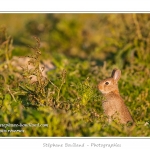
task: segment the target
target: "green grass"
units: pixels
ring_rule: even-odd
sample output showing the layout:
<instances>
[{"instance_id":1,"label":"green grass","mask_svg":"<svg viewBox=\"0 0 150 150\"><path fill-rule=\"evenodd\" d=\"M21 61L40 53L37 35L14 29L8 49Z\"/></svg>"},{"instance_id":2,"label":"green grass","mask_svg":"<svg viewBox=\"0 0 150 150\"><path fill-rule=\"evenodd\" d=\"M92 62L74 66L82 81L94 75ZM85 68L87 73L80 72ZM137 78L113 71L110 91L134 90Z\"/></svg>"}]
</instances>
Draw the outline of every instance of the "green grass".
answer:
<instances>
[{"instance_id":1,"label":"green grass","mask_svg":"<svg viewBox=\"0 0 150 150\"><path fill-rule=\"evenodd\" d=\"M150 93L149 89L150 85L150 37L149 14L39 14L0 14L0 18L3 22L4 27L0 27L0 126L0 136L27 136L25 137L37 136L41 137L46 136L65 136L81 137L85 136L90 137L114 136L121 137L129 137L150 136ZM108 124L104 115L102 108L102 101L103 97L97 88L98 83L103 79L110 76L111 72L115 68L119 68L123 72L119 84L120 92L136 123L135 127L127 127L116 123ZM13 56L26 57L30 58L30 62L33 66L32 70L27 69L27 65L19 71L12 65L11 60ZM47 72L47 78L43 78L39 65L41 60L50 60L55 66L55 68ZM18 127L11 126L4 128L1 124L23 124ZM32 84L30 80L30 75L37 76L37 81ZM24 132L9 132L13 130L24 130ZM20 17L19 21L12 21L15 17Z\"/></svg>"}]
</instances>

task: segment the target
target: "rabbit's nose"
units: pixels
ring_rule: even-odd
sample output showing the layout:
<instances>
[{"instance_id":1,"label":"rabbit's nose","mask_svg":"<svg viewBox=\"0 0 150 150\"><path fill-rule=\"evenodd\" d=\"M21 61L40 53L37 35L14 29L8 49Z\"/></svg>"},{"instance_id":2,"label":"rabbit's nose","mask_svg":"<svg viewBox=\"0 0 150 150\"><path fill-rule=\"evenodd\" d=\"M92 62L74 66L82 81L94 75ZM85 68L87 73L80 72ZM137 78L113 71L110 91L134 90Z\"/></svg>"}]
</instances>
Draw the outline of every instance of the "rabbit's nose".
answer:
<instances>
[{"instance_id":1,"label":"rabbit's nose","mask_svg":"<svg viewBox=\"0 0 150 150\"><path fill-rule=\"evenodd\" d=\"M98 88L101 92L102 88L102 85L98 84Z\"/></svg>"}]
</instances>

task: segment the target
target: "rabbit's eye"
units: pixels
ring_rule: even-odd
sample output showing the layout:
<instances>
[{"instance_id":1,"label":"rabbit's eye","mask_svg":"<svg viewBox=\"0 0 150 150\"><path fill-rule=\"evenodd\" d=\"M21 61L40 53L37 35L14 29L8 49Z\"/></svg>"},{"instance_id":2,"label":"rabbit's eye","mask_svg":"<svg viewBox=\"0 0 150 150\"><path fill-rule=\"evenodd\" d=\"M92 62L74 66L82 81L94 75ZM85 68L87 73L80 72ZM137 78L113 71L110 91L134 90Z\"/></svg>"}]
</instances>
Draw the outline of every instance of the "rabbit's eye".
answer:
<instances>
[{"instance_id":1,"label":"rabbit's eye","mask_svg":"<svg viewBox=\"0 0 150 150\"><path fill-rule=\"evenodd\" d=\"M105 85L109 85L109 82L105 82Z\"/></svg>"}]
</instances>

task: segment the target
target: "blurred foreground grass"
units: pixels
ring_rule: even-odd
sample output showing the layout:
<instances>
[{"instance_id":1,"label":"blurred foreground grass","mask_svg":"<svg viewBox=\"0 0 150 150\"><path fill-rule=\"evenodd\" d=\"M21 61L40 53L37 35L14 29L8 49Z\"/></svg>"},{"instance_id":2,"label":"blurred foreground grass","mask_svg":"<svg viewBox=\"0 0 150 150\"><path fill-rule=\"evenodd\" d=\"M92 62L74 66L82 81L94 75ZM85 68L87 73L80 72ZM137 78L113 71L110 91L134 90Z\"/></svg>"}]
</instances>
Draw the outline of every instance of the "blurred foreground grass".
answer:
<instances>
[{"instance_id":1,"label":"blurred foreground grass","mask_svg":"<svg viewBox=\"0 0 150 150\"><path fill-rule=\"evenodd\" d=\"M3 136L84 136L137 136L150 136L150 93L149 89L150 85L150 14L0 14L1 25L0 32L0 120L0 124L23 124L29 126L9 127L0 127L0 135ZM109 76L114 67L122 69L122 76L119 84L120 92L126 103L137 125L132 128L128 128L115 123L108 125L101 106L102 97L97 89L97 85L100 80ZM25 58L29 55L30 62L20 71L16 70L17 66L12 66L12 57L17 56ZM50 60L54 68L47 71L47 78L42 77L42 71L46 68L39 69L40 62L44 60ZM36 76L36 82L31 83L31 75ZM32 63L33 69L27 69ZM16 130L24 130L24 132L14 131ZM39 38L33 38L34 35Z\"/></svg>"}]
</instances>

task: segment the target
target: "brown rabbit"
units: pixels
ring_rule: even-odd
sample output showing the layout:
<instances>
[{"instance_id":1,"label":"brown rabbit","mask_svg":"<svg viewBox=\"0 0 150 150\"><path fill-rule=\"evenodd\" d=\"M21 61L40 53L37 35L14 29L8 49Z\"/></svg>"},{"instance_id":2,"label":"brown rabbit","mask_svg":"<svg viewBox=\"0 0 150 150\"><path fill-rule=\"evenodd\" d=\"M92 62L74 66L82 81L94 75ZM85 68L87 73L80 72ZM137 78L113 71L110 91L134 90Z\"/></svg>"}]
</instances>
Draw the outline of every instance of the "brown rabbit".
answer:
<instances>
[{"instance_id":1,"label":"brown rabbit","mask_svg":"<svg viewBox=\"0 0 150 150\"><path fill-rule=\"evenodd\" d=\"M118 119L121 124L125 124L129 122L134 122L129 111L124 102L121 96L120 95L118 87L118 80L119 80L121 75L121 71L118 69L114 69L112 72L112 73L111 77L101 81L98 86L98 88L102 93L104 95L105 99L103 102L102 107L103 105L104 112L108 117L108 119L109 123L110 123L112 119Z\"/></svg>"}]
</instances>

